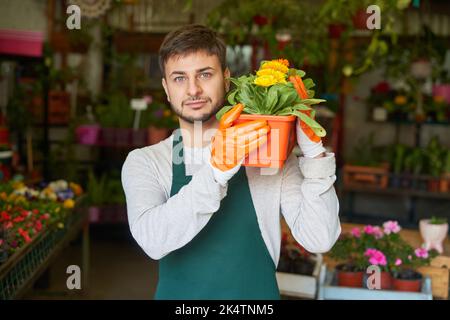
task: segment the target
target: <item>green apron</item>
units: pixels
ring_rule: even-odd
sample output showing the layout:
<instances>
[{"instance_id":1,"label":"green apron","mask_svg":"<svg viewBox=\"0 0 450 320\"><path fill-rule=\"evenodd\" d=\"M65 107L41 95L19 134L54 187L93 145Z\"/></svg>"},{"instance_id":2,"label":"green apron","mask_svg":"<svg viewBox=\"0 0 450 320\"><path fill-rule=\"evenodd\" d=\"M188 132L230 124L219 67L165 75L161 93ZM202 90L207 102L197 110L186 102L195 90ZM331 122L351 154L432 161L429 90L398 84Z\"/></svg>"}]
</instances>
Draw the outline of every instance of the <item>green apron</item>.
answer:
<instances>
[{"instance_id":1,"label":"green apron","mask_svg":"<svg viewBox=\"0 0 450 320\"><path fill-rule=\"evenodd\" d=\"M227 195L221 202L220 209L215 212L204 228L186 245L170 253L161 259L159 263L159 281L154 299L264 299L279 300L280 296L275 274L276 267L270 255L262 238L251 196L244 166L243 165L229 182ZM171 190L171 196L177 194L182 187L190 182L192 176L186 176L184 161L177 165L172 156L172 164L173 176ZM176 129L173 141L173 148L177 142L182 143L182 136ZM183 160L183 149L179 153Z\"/></svg>"}]
</instances>

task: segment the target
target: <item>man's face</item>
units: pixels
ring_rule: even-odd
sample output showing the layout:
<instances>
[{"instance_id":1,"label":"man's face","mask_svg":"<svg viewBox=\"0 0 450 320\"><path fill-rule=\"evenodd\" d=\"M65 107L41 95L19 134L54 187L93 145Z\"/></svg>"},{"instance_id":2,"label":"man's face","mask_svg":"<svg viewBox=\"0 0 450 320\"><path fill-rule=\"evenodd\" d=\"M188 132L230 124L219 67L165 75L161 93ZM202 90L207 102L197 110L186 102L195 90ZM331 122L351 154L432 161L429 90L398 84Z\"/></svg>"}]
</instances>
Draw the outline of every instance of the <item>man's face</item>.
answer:
<instances>
[{"instance_id":1,"label":"man's face","mask_svg":"<svg viewBox=\"0 0 450 320\"><path fill-rule=\"evenodd\" d=\"M165 65L165 78L163 78L162 83L167 96L173 110L182 119L191 123L195 121L206 121L215 115L223 105L224 101L224 97L229 88L229 81L225 79L230 76L229 70L222 71L219 59L216 55L208 55L208 53L203 51L199 51L185 56L174 56L168 59Z\"/></svg>"}]
</instances>

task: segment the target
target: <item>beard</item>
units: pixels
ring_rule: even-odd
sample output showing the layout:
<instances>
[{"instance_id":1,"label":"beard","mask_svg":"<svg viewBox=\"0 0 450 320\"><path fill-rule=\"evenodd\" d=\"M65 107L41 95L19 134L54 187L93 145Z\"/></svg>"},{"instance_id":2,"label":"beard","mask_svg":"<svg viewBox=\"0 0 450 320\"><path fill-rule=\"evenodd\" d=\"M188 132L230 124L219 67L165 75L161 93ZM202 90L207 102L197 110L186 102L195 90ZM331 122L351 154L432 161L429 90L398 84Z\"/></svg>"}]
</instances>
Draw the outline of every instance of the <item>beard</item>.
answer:
<instances>
[{"instance_id":1,"label":"beard","mask_svg":"<svg viewBox=\"0 0 450 320\"><path fill-rule=\"evenodd\" d=\"M221 109L224 103L224 98L220 99L216 104L212 105L212 108L208 111L207 111L200 115L195 116L191 116L183 114L184 104L187 102L199 100L203 100L207 101L206 104L212 104L211 98L201 97L194 97L188 100L183 101L181 107L176 107L170 102L171 108L176 115L183 120L187 122L192 124L196 121L204 122L210 119Z\"/></svg>"}]
</instances>

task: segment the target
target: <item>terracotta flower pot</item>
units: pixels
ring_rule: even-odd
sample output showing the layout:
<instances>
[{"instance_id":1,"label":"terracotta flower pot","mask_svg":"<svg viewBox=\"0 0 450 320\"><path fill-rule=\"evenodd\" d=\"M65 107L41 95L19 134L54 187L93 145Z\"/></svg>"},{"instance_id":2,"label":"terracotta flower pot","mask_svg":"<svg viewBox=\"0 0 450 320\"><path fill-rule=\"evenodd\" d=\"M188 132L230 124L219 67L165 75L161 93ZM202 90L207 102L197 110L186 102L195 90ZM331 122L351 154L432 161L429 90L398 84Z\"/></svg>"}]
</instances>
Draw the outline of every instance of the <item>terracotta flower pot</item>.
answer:
<instances>
[{"instance_id":1,"label":"terracotta flower pot","mask_svg":"<svg viewBox=\"0 0 450 320\"><path fill-rule=\"evenodd\" d=\"M344 32L346 28L345 25L341 24L330 24L328 27L328 32L329 38L334 39L338 39L340 38L342 33Z\"/></svg>"},{"instance_id":2,"label":"terracotta flower pot","mask_svg":"<svg viewBox=\"0 0 450 320\"><path fill-rule=\"evenodd\" d=\"M422 278L423 278L421 274L412 270L405 270L408 272L401 274L397 275L392 278L393 289L397 291L420 292L421 290L422 282Z\"/></svg>"},{"instance_id":3,"label":"terracotta flower pot","mask_svg":"<svg viewBox=\"0 0 450 320\"><path fill-rule=\"evenodd\" d=\"M338 283L339 286L348 287L362 287L363 279L363 272L350 272L338 271L337 275Z\"/></svg>"},{"instance_id":4,"label":"terracotta flower pot","mask_svg":"<svg viewBox=\"0 0 450 320\"><path fill-rule=\"evenodd\" d=\"M268 142L250 154L244 161L244 166L261 167L282 168L285 162L292 151L296 143L296 130L295 126L297 117L293 116L279 116L267 115L245 114L241 114L235 123L237 124L255 120L266 120L271 129L268 135Z\"/></svg>"},{"instance_id":5,"label":"terracotta flower pot","mask_svg":"<svg viewBox=\"0 0 450 320\"><path fill-rule=\"evenodd\" d=\"M367 13L365 9L359 9L352 18L353 25L356 29L361 30L367 30L367 22L371 14Z\"/></svg>"},{"instance_id":6,"label":"terracotta flower pot","mask_svg":"<svg viewBox=\"0 0 450 320\"><path fill-rule=\"evenodd\" d=\"M336 270L338 286L349 287L357 287L359 288L363 286L363 281L364 275L363 271L353 271L350 269L346 269L350 266L344 265L338 265L337 267L336 265Z\"/></svg>"},{"instance_id":7,"label":"terracotta flower pot","mask_svg":"<svg viewBox=\"0 0 450 320\"><path fill-rule=\"evenodd\" d=\"M392 275L388 272L381 272L380 287L381 290L388 290L392 289Z\"/></svg>"},{"instance_id":8,"label":"terracotta flower pot","mask_svg":"<svg viewBox=\"0 0 450 320\"><path fill-rule=\"evenodd\" d=\"M447 236L448 230L448 223L442 224L430 224L430 219L422 219L419 223L419 227L422 238L424 241L425 249L429 250L432 249L436 249L439 253L443 253L443 243Z\"/></svg>"}]
</instances>

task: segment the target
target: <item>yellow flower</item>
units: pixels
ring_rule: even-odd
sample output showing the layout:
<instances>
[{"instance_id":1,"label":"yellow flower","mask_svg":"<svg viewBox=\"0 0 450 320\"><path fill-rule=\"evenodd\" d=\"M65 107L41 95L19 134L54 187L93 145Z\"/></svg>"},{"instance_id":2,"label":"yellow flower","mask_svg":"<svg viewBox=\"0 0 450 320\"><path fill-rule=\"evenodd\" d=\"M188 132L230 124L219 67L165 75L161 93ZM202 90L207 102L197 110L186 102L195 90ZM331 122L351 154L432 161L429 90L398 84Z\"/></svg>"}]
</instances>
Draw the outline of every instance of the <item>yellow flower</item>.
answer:
<instances>
[{"instance_id":1,"label":"yellow flower","mask_svg":"<svg viewBox=\"0 0 450 320\"><path fill-rule=\"evenodd\" d=\"M6 201L8 197L6 193L7 192L3 192L1 193L0 194L0 199Z\"/></svg>"},{"instance_id":2,"label":"yellow flower","mask_svg":"<svg viewBox=\"0 0 450 320\"><path fill-rule=\"evenodd\" d=\"M267 87L278 83L286 83L285 74L282 73L282 72L271 69L262 69L264 70L259 70L257 73L257 77L254 81L254 83L258 85Z\"/></svg>"},{"instance_id":3,"label":"yellow flower","mask_svg":"<svg viewBox=\"0 0 450 320\"><path fill-rule=\"evenodd\" d=\"M278 82L276 78L274 76L270 75L264 75L256 78L254 81L255 84L261 86L268 87L277 83Z\"/></svg>"},{"instance_id":4,"label":"yellow flower","mask_svg":"<svg viewBox=\"0 0 450 320\"><path fill-rule=\"evenodd\" d=\"M73 208L75 204L74 200L70 199L66 199L63 204L63 207L67 209L71 209Z\"/></svg>"},{"instance_id":5,"label":"yellow flower","mask_svg":"<svg viewBox=\"0 0 450 320\"><path fill-rule=\"evenodd\" d=\"M266 62L265 62L261 65L260 70L271 69L275 71L278 71L284 74L287 73L288 69L289 62L287 60L283 59L277 59L279 60L274 60Z\"/></svg>"},{"instance_id":6,"label":"yellow flower","mask_svg":"<svg viewBox=\"0 0 450 320\"><path fill-rule=\"evenodd\" d=\"M83 191L80 185L75 183L71 182L69 185L72 190L76 196L82 195Z\"/></svg>"},{"instance_id":7,"label":"yellow flower","mask_svg":"<svg viewBox=\"0 0 450 320\"><path fill-rule=\"evenodd\" d=\"M23 182L19 181L15 182L12 185L13 189L20 189L25 187L25 184Z\"/></svg>"},{"instance_id":8,"label":"yellow flower","mask_svg":"<svg viewBox=\"0 0 450 320\"><path fill-rule=\"evenodd\" d=\"M163 115L165 117L169 117L171 115L171 111L169 110L164 110Z\"/></svg>"},{"instance_id":9,"label":"yellow flower","mask_svg":"<svg viewBox=\"0 0 450 320\"><path fill-rule=\"evenodd\" d=\"M57 226L59 229L63 229L64 228L64 224L60 222L57 224Z\"/></svg>"},{"instance_id":10,"label":"yellow flower","mask_svg":"<svg viewBox=\"0 0 450 320\"><path fill-rule=\"evenodd\" d=\"M398 95L397 97L396 95L394 102L398 105L402 105L406 104L407 100L405 96L403 95Z\"/></svg>"}]
</instances>

